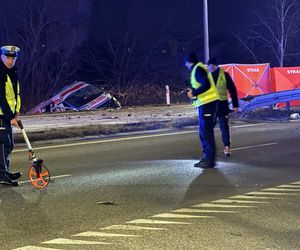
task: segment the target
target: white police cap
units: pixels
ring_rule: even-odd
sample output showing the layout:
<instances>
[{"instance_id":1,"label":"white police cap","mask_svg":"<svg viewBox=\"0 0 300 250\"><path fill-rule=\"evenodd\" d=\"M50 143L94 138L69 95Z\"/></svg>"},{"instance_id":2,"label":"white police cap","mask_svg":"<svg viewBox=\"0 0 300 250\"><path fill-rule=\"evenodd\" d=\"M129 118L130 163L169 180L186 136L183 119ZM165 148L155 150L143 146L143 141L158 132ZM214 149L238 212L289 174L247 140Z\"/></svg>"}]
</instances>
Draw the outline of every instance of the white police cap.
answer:
<instances>
[{"instance_id":1,"label":"white police cap","mask_svg":"<svg viewBox=\"0 0 300 250\"><path fill-rule=\"evenodd\" d=\"M2 55L5 55L11 57L17 57L20 50L21 49L15 46L7 45L9 46L5 46L1 47Z\"/></svg>"}]
</instances>

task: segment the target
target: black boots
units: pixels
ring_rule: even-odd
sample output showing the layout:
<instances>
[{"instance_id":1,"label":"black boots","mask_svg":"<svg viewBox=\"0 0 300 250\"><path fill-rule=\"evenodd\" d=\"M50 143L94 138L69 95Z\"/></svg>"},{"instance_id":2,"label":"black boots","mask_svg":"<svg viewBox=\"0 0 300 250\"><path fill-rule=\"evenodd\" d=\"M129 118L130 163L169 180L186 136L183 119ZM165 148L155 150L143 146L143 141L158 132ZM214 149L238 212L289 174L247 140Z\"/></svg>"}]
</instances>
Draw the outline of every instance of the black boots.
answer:
<instances>
[{"instance_id":1,"label":"black boots","mask_svg":"<svg viewBox=\"0 0 300 250\"><path fill-rule=\"evenodd\" d=\"M194 164L194 167L206 169L207 168L214 168L215 164L215 163L216 162L212 161L201 159L198 163Z\"/></svg>"},{"instance_id":2,"label":"black boots","mask_svg":"<svg viewBox=\"0 0 300 250\"><path fill-rule=\"evenodd\" d=\"M19 183L16 181L14 181L18 179L23 175L19 172L13 172L15 173L10 173L5 175L7 176L0 178L0 184L7 186L19 186Z\"/></svg>"}]
</instances>

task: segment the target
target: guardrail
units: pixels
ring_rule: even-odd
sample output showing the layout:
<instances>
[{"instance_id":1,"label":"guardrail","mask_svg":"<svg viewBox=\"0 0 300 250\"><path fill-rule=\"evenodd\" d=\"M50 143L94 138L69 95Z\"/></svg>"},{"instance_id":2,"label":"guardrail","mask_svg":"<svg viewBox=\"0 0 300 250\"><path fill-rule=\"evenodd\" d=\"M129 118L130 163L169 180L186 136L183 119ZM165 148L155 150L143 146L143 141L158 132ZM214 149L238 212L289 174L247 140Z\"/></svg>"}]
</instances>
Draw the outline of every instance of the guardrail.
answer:
<instances>
[{"instance_id":1,"label":"guardrail","mask_svg":"<svg viewBox=\"0 0 300 250\"><path fill-rule=\"evenodd\" d=\"M278 103L288 103L291 101L296 100L300 100L300 89L296 89L292 90L289 90L276 92L255 97L249 102L239 109L242 113L246 113L257 108L265 106L269 106L274 105Z\"/></svg>"}]
</instances>

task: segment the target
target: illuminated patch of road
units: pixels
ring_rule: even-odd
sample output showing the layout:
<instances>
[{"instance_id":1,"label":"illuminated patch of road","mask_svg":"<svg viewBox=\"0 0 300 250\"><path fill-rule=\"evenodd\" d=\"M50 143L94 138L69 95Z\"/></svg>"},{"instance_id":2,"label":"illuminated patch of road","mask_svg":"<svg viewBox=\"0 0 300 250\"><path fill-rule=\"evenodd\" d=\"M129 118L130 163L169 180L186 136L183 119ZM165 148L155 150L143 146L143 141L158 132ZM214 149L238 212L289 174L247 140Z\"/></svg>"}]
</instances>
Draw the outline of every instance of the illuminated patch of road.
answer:
<instances>
[{"instance_id":1,"label":"illuminated patch of road","mask_svg":"<svg viewBox=\"0 0 300 250\"><path fill-rule=\"evenodd\" d=\"M126 222L126 224L136 224L134 225L114 225L100 229L105 231L109 230L135 230L140 232L148 230L162 230L169 231L172 229L166 229L162 226L192 225L191 220L206 220L218 218L218 214L230 214L240 212L233 209L257 208L268 203L267 199L272 200L279 198L276 196L281 196L285 197L291 195L299 195L298 191L300 188L300 180L299 182L295 182L285 185L281 185L271 188L267 188L260 191L249 192L242 195L238 195L212 201L209 203L203 203L195 205L189 208L185 208L177 209L172 211L151 216L153 218L161 218L169 220L145 219L139 219ZM97 245L118 244L114 243L99 241L91 241L62 238L58 238L48 241L42 242L41 244L72 245ZM97 231L88 231L69 236L72 237L88 237L113 238L133 238L142 237L141 235L123 234L117 233L119 234ZM34 250L43 250L48 249L38 247L26 246L26 247L15 249L16 250L25 250L29 249ZM159 227L140 226L137 224L144 225L159 225ZM208 213L214 213L214 216L204 215ZM175 221L171 219L176 219L182 221ZM222 209L232 209L227 211ZM272 192L274 190L277 192Z\"/></svg>"}]
</instances>

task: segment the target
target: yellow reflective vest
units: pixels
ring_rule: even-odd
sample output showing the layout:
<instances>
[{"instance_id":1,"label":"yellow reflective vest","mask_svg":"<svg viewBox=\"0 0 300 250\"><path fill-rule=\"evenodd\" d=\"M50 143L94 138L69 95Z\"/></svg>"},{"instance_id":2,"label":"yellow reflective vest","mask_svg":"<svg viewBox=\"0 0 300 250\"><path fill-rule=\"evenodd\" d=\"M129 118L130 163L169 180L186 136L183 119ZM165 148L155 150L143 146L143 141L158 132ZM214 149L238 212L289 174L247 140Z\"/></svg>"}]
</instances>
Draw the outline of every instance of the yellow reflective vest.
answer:
<instances>
[{"instance_id":1,"label":"yellow reflective vest","mask_svg":"<svg viewBox=\"0 0 300 250\"><path fill-rule=\"evenodd\" d=\"M220 100L223 101L228 100L227 89L227 83L225 73L223 69L221 68L219 68L219 73L216 85L217 87L218 92Z\"/></svg>"},{"instance_id":2,"label":"yellow reflective vest","mask_svg":"<svg viewBox=\"0 0 300 250\"><path fill-rule=\"evenodd\" d=\"M13 113L20 112L21 104L20 91L19 80L17 83L17 92L15 95L12 82L9 76L7 74L7 80L5 84L6 98L8 104L12 112ZM0 106L0 115L5 115L2 110ZM16 95L17 93L17 97Z\"/></svg>"},{"instance_id":3,"label":"yellow reflective vest","mask_svg":"<svg viewBox=\"0 0 300 250\"><path fill-rule=\"evenodd\" d=\"M209 80L210 84L210 86L209 90L208 90L203 93L199 94L193 102L193 106L195 107L199 107L203 105L214 101L219 99L218 93L212 76L205 65L203 63L199 62L194 67L191 73L191 85L193 89L196 89L200 87L201 85L202 84L198 82L196 78L196 71L197 67L201 67L203 69L207 72L207 76Z\"/></svg>"}]
</instances>

